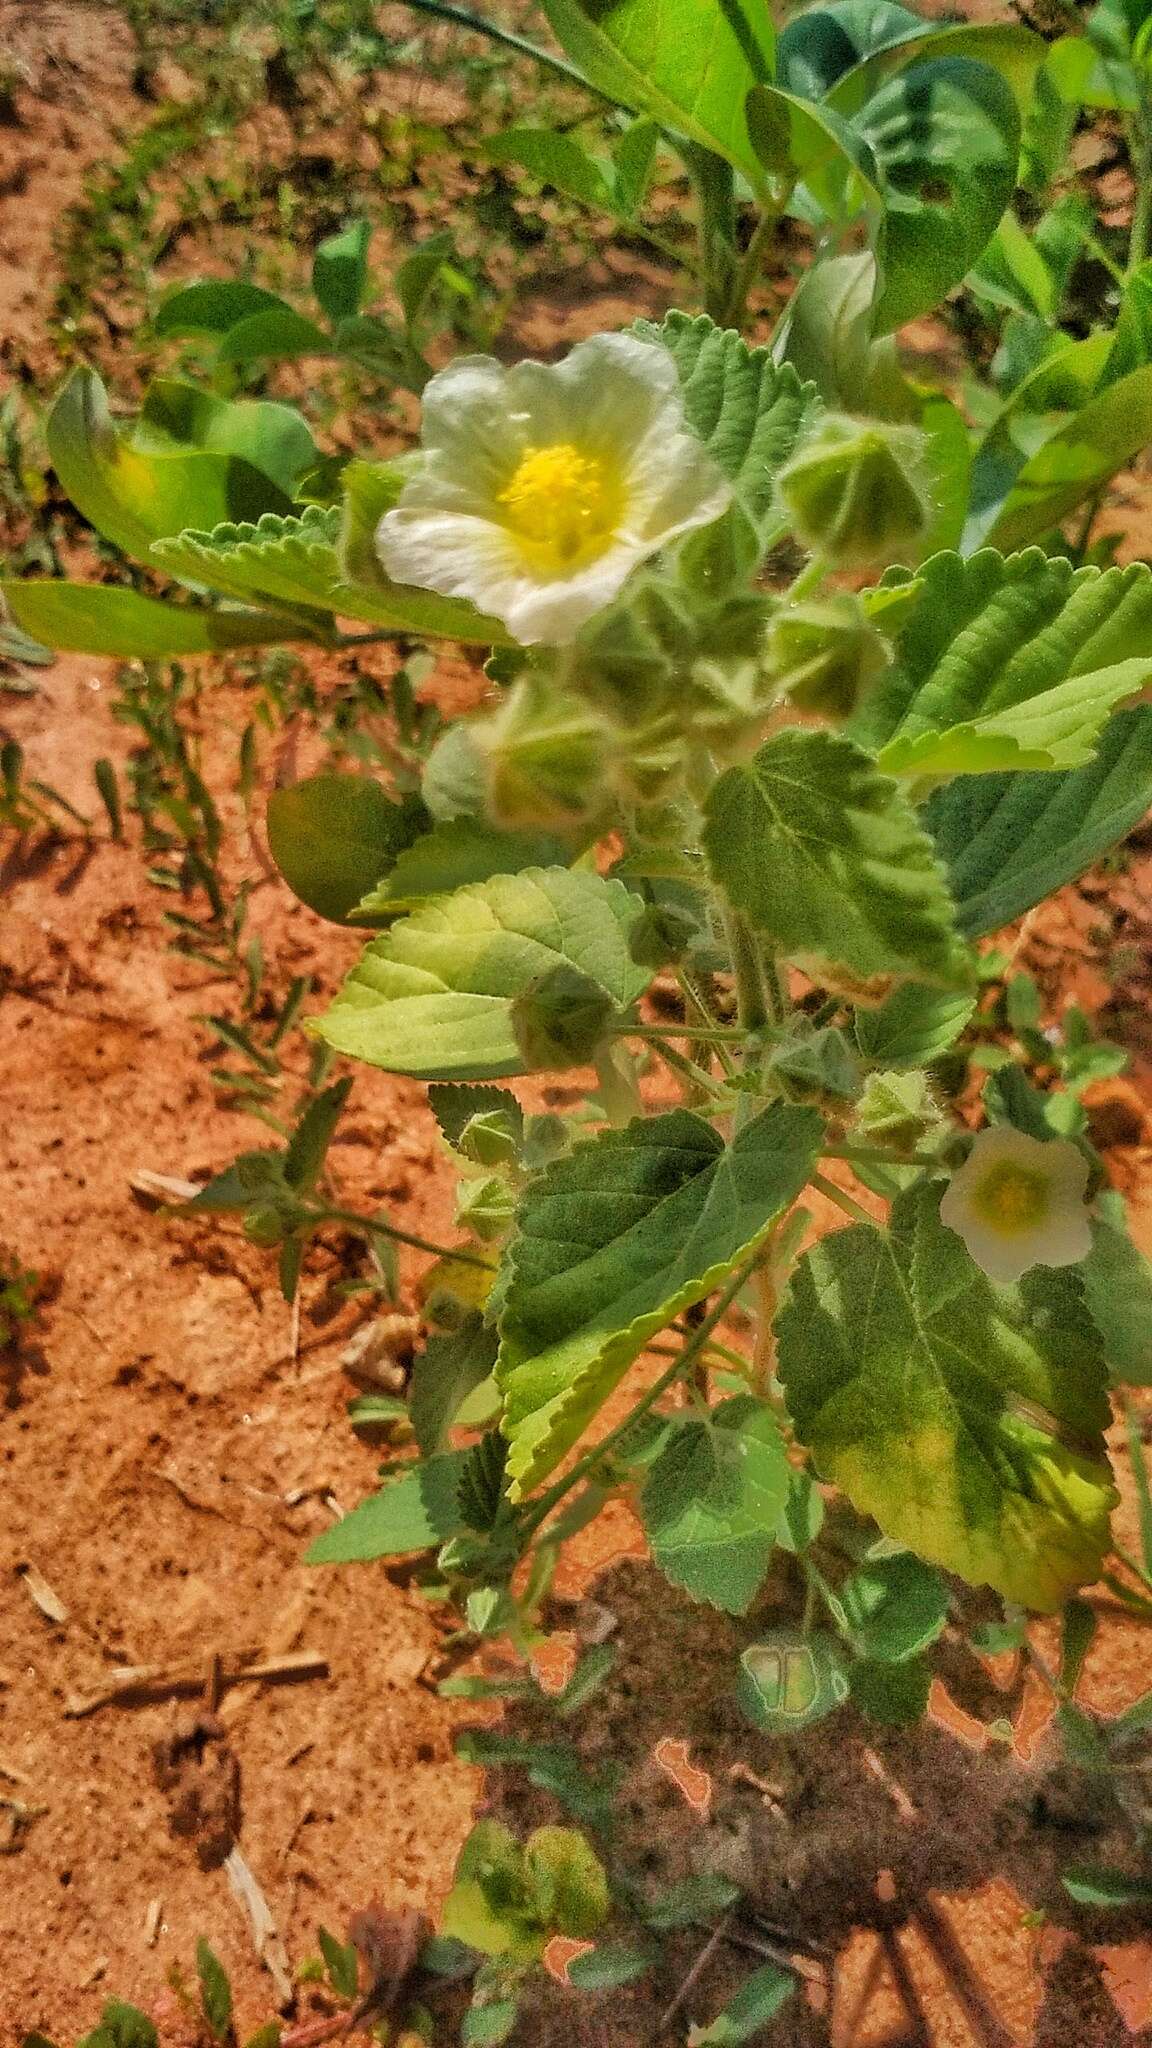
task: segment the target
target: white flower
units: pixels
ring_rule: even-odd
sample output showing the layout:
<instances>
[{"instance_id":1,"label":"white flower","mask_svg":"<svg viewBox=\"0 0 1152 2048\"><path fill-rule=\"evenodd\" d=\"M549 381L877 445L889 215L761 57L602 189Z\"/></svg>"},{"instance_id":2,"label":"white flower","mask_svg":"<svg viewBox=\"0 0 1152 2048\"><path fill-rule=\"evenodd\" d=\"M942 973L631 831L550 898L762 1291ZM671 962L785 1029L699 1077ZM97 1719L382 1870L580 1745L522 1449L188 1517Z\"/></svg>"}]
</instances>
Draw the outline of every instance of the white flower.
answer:
<instances>
[{"instance_id":1,"label":"white flower","mask_svg":"<svg viewBox=\"0 0 1152 2048\"><path fill-rule=\"evenodd\" d=\"M462 357L432 378L423 395L423 461L377 530L377 547L387 572L396 580L470 600L503 621L520 643L564 643L615 597L635 566L676 537L717 518L731 501L731 488L707 450L686 428L678 371L664 347L626 335L600 335L578 344L558 366L525 360L509 370L486 356Z\"/></svg>"},{"instance_id":2,"label":"white flower","mask_svg":"<svg viewBox=\"0 0 1152 2048\"><path fill-rule=\"evenodd\" d=\"M978 1133L965 1165L954 1175L941 1201L940 1219L962 1238L975 1263L996 1283L1016 1282L1025 1271L1038 1264L1056 1267L1079 1263L1091 1249L1090 1215L1084 1200L1089 1167L1086 1157L1068 1140L1041 1141L1010 1126L991 1126Z\"/></svg>"}]
</instances>

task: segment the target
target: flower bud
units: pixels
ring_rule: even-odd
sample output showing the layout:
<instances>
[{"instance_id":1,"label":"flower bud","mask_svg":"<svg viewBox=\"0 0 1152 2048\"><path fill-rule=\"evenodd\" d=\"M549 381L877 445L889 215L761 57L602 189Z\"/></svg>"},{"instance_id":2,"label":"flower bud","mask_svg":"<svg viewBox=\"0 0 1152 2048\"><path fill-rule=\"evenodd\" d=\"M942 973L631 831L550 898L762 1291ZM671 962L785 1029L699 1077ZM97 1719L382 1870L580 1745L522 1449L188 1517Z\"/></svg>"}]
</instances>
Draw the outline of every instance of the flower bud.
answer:
<instances>
[{"instance_id":1,"label":"flower bud","mask_svg":"<svg viewBox=\"0 0 1152 2048\"><path fill-rule=\"evenodd\" d=\"M926 441L918 428L830 413L823 416L778 476L778 491L797 538L812 552L843 568L894 560L915 550L927 531L933 510L925 460Z\"/></svg>"},{"instance_id":2,"label":"flower bud","mask_svg":"<svg viewBox=\"0 0 1152 2048\"><path fill-rule=\"evenodd\" d=\"M489 813L495 822L510 829L540 828L564 833L589 832L603 822L608 774L608 737L600 718L583 704L552 687L545 676L531 676L512 686L504 704L490 717L476 721L470 729L484 759Z\"/></svg>"},{"instance_id":3,"label":"flower bud","mask_svg":"<svg viewBox=\"0 0 1152 2048\"><path fill-rule=\"evenodd\" d=\"M491 1242L503 1236L509 1228L515 1215L516 1197L513 1189L503 1175L495 1174L480 1180L462 1182L457 1191L456 1221L462 1227L468 1229L483 1242Z\"/></svg>"},{"instance_id":4,"label":"flower bud","mask_svg":"<svg viewBox=\"0 0 1152 2048\"><path fill-rule=\"evenodd\" d=\"M869 1075L857 1106L857 1127L860 1135L882 1139L886 1144L903 1149L910 1149L927 1139L937 1136L946 1120L934 1096L930 1082L920 1069L908 1072L880 1071Z\"/></svg>"},{"instance_id":5,"label":"flower bud","mask_svg":"<svg viewBox=\"0 0 1152 2048\"><path fill-rule=\"evenodd\" d=\"M599 984L569 965L560 965L543 975L512 1002L512 1026L528 1070L562 1070L590 1063L603 1041L614 1008L611 998Z\"/></svg>"},{"instance_id":6,"label":"flower bud","mask_svg":"<svg viewBox=\"0 0 1152 2048\"><path fill-rule=\"evenodd\" d=\"M849 718L891 661L887 643L867 619L857 598L834 594L825 599L783 607L768 628L766 651L770 673L798 708L839 720Z\"/></svg>"}]
</instances>

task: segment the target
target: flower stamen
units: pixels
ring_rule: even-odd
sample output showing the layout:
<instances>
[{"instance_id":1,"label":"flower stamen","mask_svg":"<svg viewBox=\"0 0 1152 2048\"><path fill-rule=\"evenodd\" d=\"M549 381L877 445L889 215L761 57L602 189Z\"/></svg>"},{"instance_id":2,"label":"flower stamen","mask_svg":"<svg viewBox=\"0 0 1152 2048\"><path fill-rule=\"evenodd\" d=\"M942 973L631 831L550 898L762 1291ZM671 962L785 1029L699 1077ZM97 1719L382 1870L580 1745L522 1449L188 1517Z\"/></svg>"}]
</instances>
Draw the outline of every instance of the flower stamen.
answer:
<instances>
[{"instance_id":1,"label":"flower stamen","mask_svg":"<svg viewBox=\"0 0 1152 2048\"><path fill-rule=\"evenodd\" d=\"M1002 1160L993 1165L972 1190L970 1199L978 1214L992 1227L1007 1234L1034 1230L1043 1222L1051 1203L1050 1181L1041 1173L1031 1171L1014 1161Z\"/></svg>"},{"instance_id":2,"label":"flower stamen","mask_svg":"<svg viewBox=\"0 0 1152 2048\"><path fill-rule=\"evenodd\" d=\"M582 454L572 442L528 447L498 499L507 508L506 523L541 568L555 572L595 558L610 544L620 509L621 492L598 457Z\"/></svg>"}]
</instances>

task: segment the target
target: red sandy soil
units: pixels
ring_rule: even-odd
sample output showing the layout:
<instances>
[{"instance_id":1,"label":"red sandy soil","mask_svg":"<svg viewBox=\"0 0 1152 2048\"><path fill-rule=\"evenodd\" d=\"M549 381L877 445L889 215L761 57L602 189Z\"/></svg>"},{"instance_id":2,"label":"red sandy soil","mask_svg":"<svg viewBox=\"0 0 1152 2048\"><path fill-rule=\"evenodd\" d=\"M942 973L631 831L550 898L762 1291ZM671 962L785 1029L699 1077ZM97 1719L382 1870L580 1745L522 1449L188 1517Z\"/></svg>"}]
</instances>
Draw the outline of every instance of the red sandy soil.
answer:
<instances>
[{"instance_id":1,"label":"red sandy soil","mask_svg":"<svg viewBox=\"0 0 1152 2048\"><path fill-rule=\"evenodd\" d=\"M435 1909L482 1785L451 1753L459 1713L435 1693L445 1625L400 1572L307 1570L300 1561L312 1534L370 1489L377 1456L347 1429L341 1352L368 1310L338 1290L355 1266L354 1249L334 1232L308 1261L298 1345L267 1254L247 1244L234 1224L164 1218L131 1192L138 1168L199 1179L265 1137L250 1118L219 1108L198 1013L223 1005L228 989L174 953L138 849L97 842L8 844L0 871L0 1156L3 1241L51 1282L40 1325L0 1419L0 1795L43 1809L13 1841L0 1906L0 2039L93 2026L106 1994L137 1999L178 2048L183 2020L165 1978L174 1963L189 1977L196 1937L206 1935L233 1974L241 2033L270 2016L271 1992L221 1870L202 1871L189 1841L173 1837L151 1753L187 1712L187 1703L110 1705L79 1719L66 1709L123 1664L197 1667L242 1651L316 1653L327 1676L226 1691L219 1712L241 1773L241 1849L264 1890L294 1964L314 1949L318 1921L338 1932L371 1897ZM792 2008L772 2036L790 2048L830 2038L837 2048L1113 2048L1152 2038L1152 1972L1131 1933L1100 1959L1023 1919L1027 1889L970 1874L939 1906L970 1960L980 1995L958 1991L920 1926L853 1933L847 1905L831 2012ZM670 1868L721 1861L762 1796L730 1772L735 1762L772 1781L781 1753L748 1732L732 1733L719 1697L732 1656L715 1616L683 1620L686 1662L665 1690L662 1633L673 1606L640 1562L615 1567L596 1590L621 1618L635 1691L612 1690L581 1722L580 1744L632 1758L632 1818ZM20 130L0 132L0 248L6 361L41 368L55 360L43 337L55 226L118 129L143 120L128 26L113 9L58 0L0 0L0 43L24 68ZM420 1087L361 1071L332 1161L340 1196L354 1208L388 1202L405 1227L450 1237L450 1197ZM130 736L110 717L111 664L66 657L28 700L0 698L0 729L24 744L31 769L91 813L93 758L124 759ZM1146 872L1138 866L1101 896L1077 892L1032 924L1023 951L1057 1001L1072 987L1100 1002L1120 999L1096 975L1101 922L1135 953L1121 1008L1147 1002ZM317 1002L336 985L359 942L320 923L259 874L239 802L226 801L227 868L258 877L251 915L279 975L314 974ZM652 2030L655 1993L589 2003L553 1990L534 2007L525 2042L629 2048ZM1149 1684L1146 1634L1113 1615L1091 1652L1085 1697L1108 1710ZM1113 1089L1098 1114L1115 1177L1140 1197L1149 1184L1144 1070L1135 1089ZM535 348L636 311L636 290L600 272L603 299L521 308L518 339ZM945 1870L981 1769L958 1735L928 1757L952 1800L930 1814ZM227 792L250 699L235 681L214 686L204 711L210 781ZM578 1596L590 1572L640 1548L620 1513L589 1538L557 1590ZM29 1565L53 1588L67 1618L52 1622L32 1599ZM860 1731L838 1720L828 1741L829 1801L835 1752L861 1751ZM924 1767L913 1741L886 1756L896 1775ZM716 1791L703 1817L687 1800L703 1771ZM522 1819L532 1803L496 1783L490 1791ZM1035 1736L1036 1697L1022 1706L1021 1747ZM468 679L456 670L433 686L459 696ZM702 2018L733 1979L709 1982ZM402 1259L408 1297L423 1259ZM909 1980L924 2012L909 2020Z\"/></svg>"}]
</instances>

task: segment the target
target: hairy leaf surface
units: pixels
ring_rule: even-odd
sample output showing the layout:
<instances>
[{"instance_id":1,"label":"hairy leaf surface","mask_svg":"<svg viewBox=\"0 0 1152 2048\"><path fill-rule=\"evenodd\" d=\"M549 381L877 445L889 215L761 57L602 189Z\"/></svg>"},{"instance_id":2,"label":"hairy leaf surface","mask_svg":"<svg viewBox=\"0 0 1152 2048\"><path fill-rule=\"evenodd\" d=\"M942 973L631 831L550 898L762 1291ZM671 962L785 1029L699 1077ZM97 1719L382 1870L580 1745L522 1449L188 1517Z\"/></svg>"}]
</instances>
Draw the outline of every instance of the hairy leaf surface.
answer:
<instances>
[{"instance_id":1,"label":"hairy leaf surface","mask_svg":"<svg viewBox=\"0 0 1152 2048\"><path fill-rule=\"evenodd\" d=\"M716 782L707 800L704 844L713 876L731 902L783 953L843 963L865 975L893 974L963 982L967 972L957 946L953 906L932 844L897 786L850 740L827 732L792 729L771 736L749 763L731 768Z\"/></svg>"},{"instance_id":2,"label":"hairy leaf surface","mask_svg":"<svg viewBox=\"0 0 1152 2048\"><path fill-rule=\"evenodd\" d=\"M649 1469L641 1500L641 1514L655 1561L672 1583L730 1613L745 1613L760 1588L775 1545L775 1524L787 1498L790 1469L777 1419L768 1404L752 1396L739 1396L720 1404L706 1417L675 1418L660 1454Z\"/></svg>"},{"instance_id":3,"label":"hairy leaf surface","mask_svg":"<svg viewBox=\"0 0 1152 2048\"><path fill-rule=\"evenodd\" d=\"M810 1447L818 1467L890 1536L930 1560L1027 1607L1054 1611L1078 1584L1095 1580L1109 1541L1109 1513L1116 1500L1102 1438L1108 1412L1103 1350L1074 1272L1036 1267L1015 1287L992 1287L971 1260L959 1238L940 1223L938 1184L919 1187L897 1198L888 1232L860 1225L828 1236L799 1262L778 1325L780 1369L799 1438Z\"/></svg>"},{"instance_id":4,"label":"hairy leaf surface","mask_svg":"<svg viewBox=\"0 0 1152 2048\"><path fill-rule=\"evenodd\" d=\"M576 1439L651 1336L721 1283L754 1248L805 1185L819 1143L823 1122L813 1110L773 1104L742 1129L728 1146L705 1120L684 1109L603 1133L548 1169L530 1186L521 1207L502 1319L498 1375L506 1397L505 1429L512 1443L509 1468L520 1492L544 1479Z\"/></svg>"},{"instance_id":5,"label":"hairy leaf surface","mask_svg":"<svg viewBox=\"0 0 1152 2048\"><path fill-rule=\"evenodd\" d=\"M591 873L556 869L535 869L464 888L400 921L368 948L335 1001L313 1028L335 1049L394 1071L431 1079L493 1079L529 1071L514 1025L513 1003L560 967L575 970L623 1012L647 987L652 972L632 961L627 940L644 907L623 885Z\"/></svg>"},{"instance_id":6,"label":"hairy leaf surface","mask_svg":"<svg viewBox=\"0 0 1152 2048\"><path fill-rule=\"evenodd\" d=\"M965 559L954 553L939 554L916 571L914 596L899 622L895 662L852 726L853 738L878 753L878 765L888 773L931 776L1079 767L1087 761L1112 705L1140 688L1152 673L1152 572L1142 562L1114 569L1081 568L1033 549L1005 558L992 548ZM905 571L887 577L882 588L899 588Z\"/></svg>"},{"instance_id":7,"label":"hairy leaf surface","mask_svg":"<svg viewBox=\"0 0 1152 2048\"><path fill-rule=\"evenodd\" d=\"M1082 768L1061 774L1042 773L989 775L959 779L930 798L923 815L947 869L961 931L970 939L1000 928L1085 871L1130 831L1152 804L1152 708L1143 706L1116 714L1106 728L1094 759Z\"/></svg>"}]
</instances>

